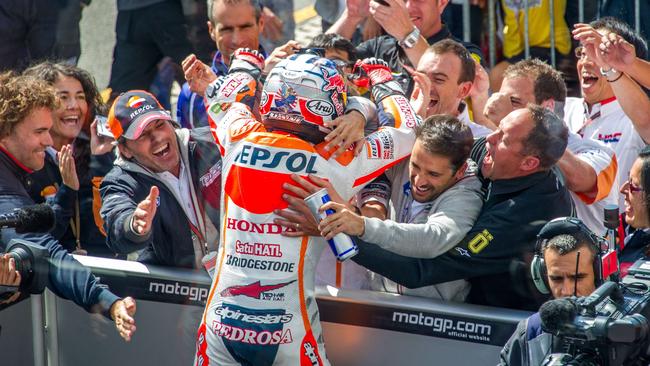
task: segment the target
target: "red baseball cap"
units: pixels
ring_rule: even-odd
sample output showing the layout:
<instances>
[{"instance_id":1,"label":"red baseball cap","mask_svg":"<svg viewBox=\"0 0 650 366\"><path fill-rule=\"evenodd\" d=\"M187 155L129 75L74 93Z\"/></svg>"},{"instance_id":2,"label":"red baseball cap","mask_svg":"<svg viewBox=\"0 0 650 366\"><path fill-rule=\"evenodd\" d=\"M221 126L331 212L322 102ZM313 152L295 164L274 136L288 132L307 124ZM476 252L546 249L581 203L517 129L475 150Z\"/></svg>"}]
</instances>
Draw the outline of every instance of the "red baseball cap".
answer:
<instances>
[{"instance_id":1,"label":"red baseball cap","mask_svg":"<svg viewBox=\"0 0 650 366\"><path fill-rule=\"evenodd\" d=\"M138 139L149 123L158 119L173 121L171 115L164 109L153 95L143 90L132 90L121 94L116 98L109 112L107 123L116 140L122 137L126 139L133 140Z\"/></svg>"}]
</instances>

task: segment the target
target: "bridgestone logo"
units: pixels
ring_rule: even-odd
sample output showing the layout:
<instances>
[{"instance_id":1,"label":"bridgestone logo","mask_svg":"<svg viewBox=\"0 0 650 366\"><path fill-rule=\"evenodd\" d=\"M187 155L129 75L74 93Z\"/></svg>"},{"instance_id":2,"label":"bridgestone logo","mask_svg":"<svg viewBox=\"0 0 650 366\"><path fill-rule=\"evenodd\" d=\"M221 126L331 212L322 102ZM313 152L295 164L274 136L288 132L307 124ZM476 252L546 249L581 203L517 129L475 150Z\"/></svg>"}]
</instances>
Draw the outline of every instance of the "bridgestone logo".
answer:
<instances>
[{"instance_id":1,"label":"bridgestone logo","mask_svg":"<svg viewBox=\"0 0 650 366\"><path fill-rule=\"evenodd\" d=\"M491 325L435 317L419 313L413 313L393 312L392 321L395 322L430 327L434 333L443 333L453 337L466 338L485 341L489 341L489 337L491 334Z\"/></svg>"},{"instance_id":2,"label":"bridgestone logo","mask_svg":"<svg viewBox=\"0 0 650 366\"><path fill-rule=\"evenodd\" d=\"M177 282L173 284L169 283L164 283L150 282L149 287L149 292L173 295L187 296L191 300L195 301L202 302L206 300L208 295L208 289L204 288L194 287L185 285L181 285Z\"/></svg>"},{"instance_id":3,"label":"bridgestone logo","mask_svg":"<svg viewBox=\"0 0 650 366\"><path fill-rule=\"evenodd\" d=\"M293 273L295 268L295 263L284 262L267 260L253 259L241 258L235 257L231 255L227 255L226 261L226 265L238 267L243 268L274 271L277 272L282 272Z\"/></svg>"},{"instance_id":4,"label":"bridgestone logo","mask_svg":"<svg viewBox=\"0 0 650 366\"><path fill-rule=\"evenodd\" d=\"M228 340L238 342L255 345L272 345L285 344L293 342L292 335L290 329L272 331L261 331L249 329L244 329L234 326L221 323L213 320L211 329L215 335L222 337Z\"/></svg>"}]
</instances>

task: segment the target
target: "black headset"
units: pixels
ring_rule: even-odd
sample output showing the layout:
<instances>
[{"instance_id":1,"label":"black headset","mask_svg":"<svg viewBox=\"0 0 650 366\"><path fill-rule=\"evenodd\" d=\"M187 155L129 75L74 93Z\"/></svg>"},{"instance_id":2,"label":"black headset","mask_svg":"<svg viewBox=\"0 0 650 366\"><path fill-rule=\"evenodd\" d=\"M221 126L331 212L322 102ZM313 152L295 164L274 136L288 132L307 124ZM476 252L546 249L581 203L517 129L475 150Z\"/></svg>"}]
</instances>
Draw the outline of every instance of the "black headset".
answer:
<instances>
[{"instance_id":1,"label":"black headset","mask_svg":"<svg viewBox=\"0 0 650 366\"><path fill-rule=\"evenodd\" d=\"M531 263L531 276L536 288L543 294L550 294L550 287L548 284L546 264L544 258L544 244L549 240L559 235L565 234L569 235L580 232L589 239L589 244L596 255L593 262L596 288L606 280L603 276L602 259L603 255L607 253L607 243L605 239L595 234L579 219L572 217L563 217L554 219L545 224L538 234L535 247L535 254Z\"/></svg>"}]
</instances>

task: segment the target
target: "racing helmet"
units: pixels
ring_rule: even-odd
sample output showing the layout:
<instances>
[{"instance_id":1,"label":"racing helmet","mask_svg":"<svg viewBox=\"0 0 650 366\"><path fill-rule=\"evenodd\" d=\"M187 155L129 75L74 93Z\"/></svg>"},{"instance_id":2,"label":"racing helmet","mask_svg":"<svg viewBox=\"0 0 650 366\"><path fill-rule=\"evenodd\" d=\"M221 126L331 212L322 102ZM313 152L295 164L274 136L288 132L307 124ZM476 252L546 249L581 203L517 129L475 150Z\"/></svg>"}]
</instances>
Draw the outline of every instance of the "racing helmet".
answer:
<instances>
[{"instance_id":1,"label":"racing helmet","mask_svg":"<svg viewBox=\"0 0 650 366\"><path fill-rule=\"evenodd\" d=\"M315 144L322 142L331 129L324 126L325 122L332 121L344 114L347 98L346 83L341 74L337 71L336 64L330 60L311 54L295 54L279 62L270 72L263 87L260 105L260 111L264 125L270 130L283 130Z\"/></svg>"}]
</instances>

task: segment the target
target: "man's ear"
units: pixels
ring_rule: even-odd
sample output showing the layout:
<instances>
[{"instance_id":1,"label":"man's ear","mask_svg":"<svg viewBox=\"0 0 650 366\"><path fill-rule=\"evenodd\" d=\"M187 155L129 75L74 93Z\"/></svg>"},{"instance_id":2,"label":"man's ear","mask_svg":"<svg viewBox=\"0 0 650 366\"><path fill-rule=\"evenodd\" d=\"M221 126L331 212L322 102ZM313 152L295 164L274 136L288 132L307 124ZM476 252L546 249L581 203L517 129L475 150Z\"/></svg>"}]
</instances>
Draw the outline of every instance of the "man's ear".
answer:
<instances>
[{"instance_id":1,"label":"man's ear","mask_svg":"<svg viewBox=\"0 0 650 366\"><path fill-rule=\"evenodd\" d=\"M460 166L456 172L454 176L455 179L458 180L462 179L464 176L469 163L465 162Z\"/></svg>"},{"instance_id":2,"label":"man's ear","mask_svg":"<svg viewBox=\"0 0 650 366\"><path fill-rule=\"evenodd\" d=\"M207 21L208 31L211 39L215 42L217 41L216 32L216 26L211 23L213 22L209 20Z\"/></svg>"},{"instance_id":3,"label":"man's ear","mask_svg":"<svg viewBox=\"0 0 650 366\"><path fill-rule=\"evenodd\" d=\"M538 169L540 165L540 161L538 157L532 156L526 156L522 162L521 161L520 168L524 171L529 172L533 172Z\"/></svg>"},{"instance_id":4,"label":"man's ear","mask_svg":"<svg viewBox=\"0 0 650 366\"><path fill-rule=\"evenodd\" d=\"M542 102L540 105L545 108L549 109L549 110L554 112L555 104L555 100L551 98L548 99L543 101Z\"/></svg>"},{"instance_id":5,"label":"man's ear","mask_svg":"<svg viewBox=\"0 0 650 366\"><path fill-rule=\"evenodd\" d=\"M449 0L437 0L438 2L439 14L441 15L448 4L449 2Z\"/></svg>"},{"instance_id":6,"label":"man's ear","mask_svg":"<svg viewBox=\"0 0 650 366\"><path fill-rule=\"evenodd\" d=\"M130 150L126 145L126 142L121 142L117 145L119 153L125 158L128 159L132 159L133 155L133 154Z\"/></svg>"},{"instance_id":7,"label":"man's ear","mask_svg":"<svg viewBox=\"0 0 650 366\"><path fill-rule=\"evenodd\" d=\"M259 36L257 37L261 37L261 36L263 32L265 23L264 20L264 18L261 14L260 17L257 23L259 28L258 30Z\"/></svg>"},{"instance_id":8,"label":"man's ear","mask_svg":"<svg viewBox=\"0 0 650 366\"><path fill-rule=\"evenodd\" d=\"M461 99L465 99L469 94L472 88L474 82L468 81L465 82L462 82L459 86L458 98Z\"/></svg>"}]
</instances>

